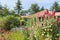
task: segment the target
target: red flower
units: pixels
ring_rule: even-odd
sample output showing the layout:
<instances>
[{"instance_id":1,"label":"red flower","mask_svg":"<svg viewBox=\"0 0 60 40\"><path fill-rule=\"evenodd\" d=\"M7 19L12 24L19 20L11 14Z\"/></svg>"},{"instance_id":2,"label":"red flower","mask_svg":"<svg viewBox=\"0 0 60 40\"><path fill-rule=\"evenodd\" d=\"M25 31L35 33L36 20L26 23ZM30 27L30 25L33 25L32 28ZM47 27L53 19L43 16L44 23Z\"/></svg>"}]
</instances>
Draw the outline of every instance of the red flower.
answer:
<instances>
[{"instance_id":1,"label":"red flower","mask_svg":"<svg viewBox=\"0 0 60 40\"><path fill-rule=\"evenodd\" d=\"M53 13L54 15L56 12L56 10L54 10Z\"/></svg>"},{"instance_id":2,"label":"red flower","mask_svg":"<svg viewBox=\"0 0 60 40\"><path fill-rule=\"evenodd\" d=\"M57 23L60 19L60 18L57 18L56 21Z\"/></svg>"},{"instance_id":3,"label":"red flower","mask_svg":"<svg viewBox=\"0 0 60 40\"><path fill-rule=\"evenodd\" d=\"M56 10L53 11L51 16L54 16L56 12Z\"/></svg>"},{"instance_id":4,"label":"red flower","mask_svg":"<svg viewBox=\"0 0 60 40\"><path fill-rule=\"evenodd\" d=\"M50 17L52 17L52 14L50 13L47 15Z\"/></svg>"},{"instance_id":5,"label":"red flower","mask_svg":"<svg viewBox=\"0 0 60 40\"><path fill-rule=\"evenodd\" d=\"M51 18L52 16L54 15L50 13L51 14L49 14Z\"/></svg>"},{"instance_id":6,"label":"red flower","mask_svg":"<svg viewBox=\"0 0 60 40\"><path fill-rule=\"evenodd\" d=\"M43 15L43 18L45 18L45 15Z\"/></svg>"},{"instance_id":7,"label":"red flower","mask_svg":"<svg viewBox=\"0 0 60 40\"><path fill-rule=\"evenodd\" d=\"M49 12L47 8L45 14L48 14Z\"/></svg>"}]
</instances>

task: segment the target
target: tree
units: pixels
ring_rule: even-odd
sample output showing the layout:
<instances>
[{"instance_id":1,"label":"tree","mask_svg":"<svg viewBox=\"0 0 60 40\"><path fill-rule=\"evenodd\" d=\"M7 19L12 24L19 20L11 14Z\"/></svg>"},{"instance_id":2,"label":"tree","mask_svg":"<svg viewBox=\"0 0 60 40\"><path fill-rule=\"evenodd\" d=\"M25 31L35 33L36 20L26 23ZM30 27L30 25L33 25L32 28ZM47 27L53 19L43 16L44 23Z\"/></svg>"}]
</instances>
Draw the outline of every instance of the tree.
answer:
<instances>
[{"instance_id":1,"label":"tree","mask_svg":"<svg viewBox=\"0 0 60 40\"><path fill-rule=\"evenodd\" d=\"M36 4L31 4L31 6L29 10L31 14L33 14L40 11L39 6L35 3Z\"/></svg>"},{"instance_id":2,"label":"tree","mask_svg":"<svg viewBox=\"0 0 60 40\"><path fill-rule=\"evenodd\" d=\"M10 14L9 9L6 4L3 8L3 16L11 15Z\"/></svg>"},{"instance_id":3,"label":"tree","mask_svg":"<svg viewBox=\"0 0 60 40\"><path fill-rule=\"evenodd\" d=\"M20 12L22 8L20 0L18 0L16 4L16 10L18 13L19 16L20 14Z\"/></svg>"},{"instance_id":4,"label":"tree","mask_svg":"<svg viewBox=\"0 0 60 40\"><path fill-rule=\"evenodd\" d=\"M55 1L51 8L51 10L55 10L54 9L58 12L60 11L59 8L60 10L58 3L56 2Z\"/></svg>"},{"instance_id":5,"label":"tree","mask_svg":"<svg viewBox=\"0 0 60 40\"><path fill-rule=\"evenodd\" d=\"M43 6L40 10L40 11L44 10L44 8Z\"/></svg>"},{"instance_id":6,"label":"tree","mask_svg":"<svg viewBox=\"0 0 60 40\"><path fill-rule=\"evenodd\" d=\"M9 9L6 4L4 7L0 6L0 17L3 17L9 15L10 11L9 13Z\"/></svg>"},{"instance_id":7,"label":"tree","mask_svg":"<svg viewBox=\"0 0 60 40\"><path fill-rule=\"evenodd\" d=\"M3 8L0 2L0 10Z\"/></svg>"},{"instance_id":8,"label":"tree","mask_svg":"<svg viewBox=\"0 0 60 40\"><path fill-rule=\"evenodd\" d=\"M25 15L29 12L28 11L24 10L22 10L20 15L25 16L27 16Z\"/></svg>"},{"instance_id":9,"label":"tree","mask_svg":"<svg viewBox=\"0 0 60 40\"><path fill-rule=\"evenodd\" d=\"M0 17L3 16L3 7L0 3Z\"/></svg>"},{"instance_id":10,"label":"tree","mask_svg":"<svg viewBox=\"0 0 60 40\"><path fill-rule=\"evenodd\" d=\"M10 13L10 15L16 15L15 12L15 10L11 10Z\"/></svg>"}]
</instances>

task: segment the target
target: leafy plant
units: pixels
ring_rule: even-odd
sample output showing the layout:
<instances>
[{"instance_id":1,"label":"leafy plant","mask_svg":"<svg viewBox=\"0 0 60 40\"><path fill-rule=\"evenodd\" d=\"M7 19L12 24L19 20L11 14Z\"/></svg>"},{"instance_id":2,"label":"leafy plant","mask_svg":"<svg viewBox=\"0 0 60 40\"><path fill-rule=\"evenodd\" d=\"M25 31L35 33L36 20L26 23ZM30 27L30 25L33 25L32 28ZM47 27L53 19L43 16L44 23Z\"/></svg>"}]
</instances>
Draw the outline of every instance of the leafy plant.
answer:
<instances>
[{"instance_id":1,"label":"leafy plant","mask_svg":"<svg viewBox=\"0 0 60 40\"><path fill-rule=\"evenodd\" d=\"M18 17L16 17L12 15L8 16L6 16L5 21L5 27L4 25L5 30L9 30L14 27L19 27L20 25L20 18Z\"/></svg>"},{"instance_id":2,"label":"leafy plant","mask_svg":"<svg viewBox=\"0 0 60 40\"><path fill-rule=\"evenodd\" d=\"M22 31L14 31L12 32L11 32L3 34L3 35L5 39L6 40L25 40L25 36Z\"/></svg>"},{"instance_id":3,"label":"leafy plant","mask_svg":"<svg viewBox=\"0 0 60 40\"><path fill-rule=\"evenodd\" d=\"M5 22L4 18L0 17L0 32L1 30L4 26Z\"/></svg>"}]
</instances>

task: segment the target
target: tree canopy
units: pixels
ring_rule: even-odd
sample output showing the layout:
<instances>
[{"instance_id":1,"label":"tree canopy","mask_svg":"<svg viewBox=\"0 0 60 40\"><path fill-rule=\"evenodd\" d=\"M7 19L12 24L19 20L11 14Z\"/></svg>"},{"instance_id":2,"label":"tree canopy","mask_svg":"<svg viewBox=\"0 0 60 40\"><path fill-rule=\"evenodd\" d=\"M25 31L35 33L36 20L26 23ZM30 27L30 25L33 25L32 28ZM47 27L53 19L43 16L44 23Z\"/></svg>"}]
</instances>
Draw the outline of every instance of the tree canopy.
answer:
<instances>
[{"instance_id":1,"label":"tree canopy","mask_svg":"<svg viewBox=\"0 0 60 40\"><path fill-rule=\"evenodd\" d=\"M15 10L17 11L18 15L20 15L20 12L22 8L20 0L18 0L16 4Z\"/></svg>"},{"instance_id":2,"label":"tree canopy","mask_svg":"<svg viewBox=\"0 0 60 40\"><path fill-rule=\"evenodd\" d=\"M40 9L38 5L39 4L34 3L36 4L31 4L31 6L29 10L31 14L33 14L40 11Z\"/></svg>"},{"instance_id":3,"label":"tree canopy","mask_svg":"<svg viewBox=\"0 0 60 40\"><path fill-rule=\"evenodd\" d=\"M54 2L51 8L51 10L55 10L54 9L58 12L60 12L60 7L58 3L56 2Z\"/></svg>"}]
</instances>

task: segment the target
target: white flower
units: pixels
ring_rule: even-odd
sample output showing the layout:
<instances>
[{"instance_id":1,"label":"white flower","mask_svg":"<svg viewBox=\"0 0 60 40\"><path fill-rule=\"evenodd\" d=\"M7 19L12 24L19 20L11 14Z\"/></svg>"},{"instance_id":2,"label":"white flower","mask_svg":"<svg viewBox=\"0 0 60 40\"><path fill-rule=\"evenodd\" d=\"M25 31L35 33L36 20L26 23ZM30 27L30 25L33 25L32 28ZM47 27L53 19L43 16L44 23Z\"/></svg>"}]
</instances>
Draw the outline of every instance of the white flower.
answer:
<instances>
[{"instance_id":1,"label":"white flower","mask_svg":"<svg viewBox=\"0 0 60 40\"><path fill-rule=\"evenodd\" d=\"M44 35L43 33L42 35Z\"/></svg>"}]
</instances>

